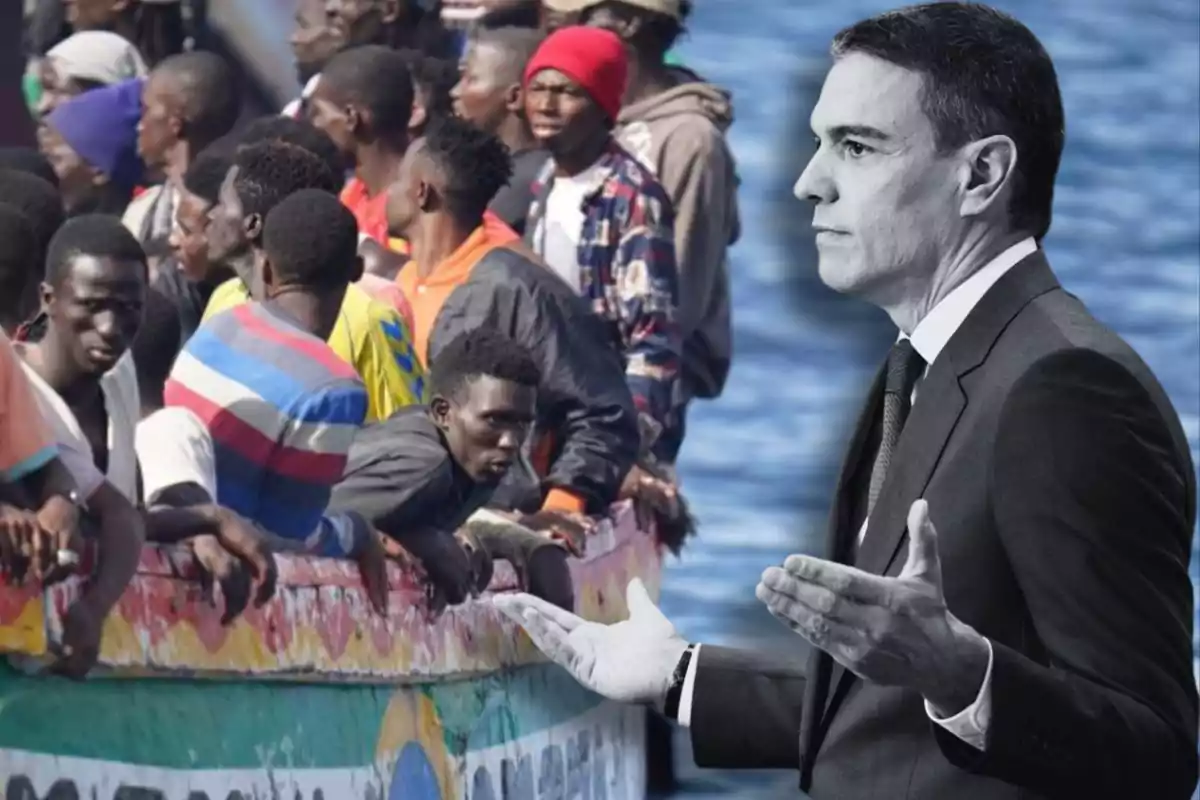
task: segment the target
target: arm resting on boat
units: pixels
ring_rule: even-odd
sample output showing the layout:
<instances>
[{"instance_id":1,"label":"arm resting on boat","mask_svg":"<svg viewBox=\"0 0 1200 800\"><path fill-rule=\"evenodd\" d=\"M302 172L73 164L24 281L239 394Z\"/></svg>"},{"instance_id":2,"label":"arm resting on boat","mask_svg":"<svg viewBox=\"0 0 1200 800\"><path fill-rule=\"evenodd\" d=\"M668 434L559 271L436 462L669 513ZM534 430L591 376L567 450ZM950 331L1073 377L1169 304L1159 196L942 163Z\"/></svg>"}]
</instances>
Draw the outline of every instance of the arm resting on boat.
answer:
<instances>
[{"instance_id":1,"label":"arm resting on boat","mask_svg":"<svg viewBox=\"0 0 1200 800\"><path fill-rule=\"evenodd\" d=\"M98 557L96 569L80 600L86 603L99 613L106 615L116 603L136 572L145 538L145 525L141 515L135 507L106 480L87 500L88 511L97 524Z\"/></svg>"},{"instance_id":2,"label":"arm resting on boat","mask_svg":"<svg viewBox=\"0 0 1200 800\"><path fill-rule=\"evenodd\" d=\"M692 696L689 727L696 765L704 768L799 769L799 734L805 683L802 667L748 651L705 645L698 650L695 684Z\"/></svg>"}]
</instances>

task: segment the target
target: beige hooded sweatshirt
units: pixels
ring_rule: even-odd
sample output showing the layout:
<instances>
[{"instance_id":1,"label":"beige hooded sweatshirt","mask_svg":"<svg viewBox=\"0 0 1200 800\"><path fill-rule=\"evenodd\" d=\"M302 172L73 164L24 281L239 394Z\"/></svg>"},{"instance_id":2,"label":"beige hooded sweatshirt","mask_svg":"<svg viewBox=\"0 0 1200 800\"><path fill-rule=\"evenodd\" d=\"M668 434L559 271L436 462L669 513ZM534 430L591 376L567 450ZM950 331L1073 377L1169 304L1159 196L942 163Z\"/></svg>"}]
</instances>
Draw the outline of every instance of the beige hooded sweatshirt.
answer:
<instances>
[{"instance_id":1,"label":"beige hooded sweatshirt","mask_svg":"<svg viewBox=\"0 0 1200 800\"><path fill-rule=\"evenodd\" d=\"M678 83L670 89L623 108L617 120L617 141L655 173L673 202L675 213L675 244L679 275L679 320L684 336L684 398L715 398L721 394L728 373L732 352L729 281L726 249L738 239L740 228L736 191L738 182L734 160L723 135L734 120L730 95L685 69L676 69Z\"/></svg>"}]
</instances>

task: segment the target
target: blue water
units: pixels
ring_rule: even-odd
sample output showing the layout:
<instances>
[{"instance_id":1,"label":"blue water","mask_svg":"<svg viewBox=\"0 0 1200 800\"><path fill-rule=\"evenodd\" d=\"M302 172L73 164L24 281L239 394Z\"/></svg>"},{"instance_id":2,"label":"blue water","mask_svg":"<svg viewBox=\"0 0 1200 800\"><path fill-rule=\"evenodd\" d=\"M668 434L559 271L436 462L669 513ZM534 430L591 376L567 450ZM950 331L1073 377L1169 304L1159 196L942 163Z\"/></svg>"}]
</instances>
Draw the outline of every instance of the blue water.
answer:
<instances>
[{"instance_id":1,"label":"blue water","mask_svg":"<svg viewBox=\"0 0 1200 800\"><path fill-rule=\"evenodd\" d=\"M895 334L882 314L823 289L816 277L808 206L791 198L790 188L811 150L806 122L827 65L827 42L841 26L895 5L877 0L804 3L773 0L705 0L697 3L690 36L680 50L687 64L733 92L737 119L730 136L743 182L740 195L744 232L731 260L737 350L729 386L719 402L694 405L681 462L682 484L702 523L701 534L679 562L669 565L662 607L686 636L694 640L803 652L800 643L755 603L752 590L762 569L797 551L816 552L842 446L872 370ZM1200 4L1193 0L1009 0L994 3L1029 25L1055 59L1066 105L1068 138L1046 250L1062 282L1141 353L1170 393L1189 437L1194 459L1200 462ZM785 797L796 795L794 774L726 774L688 769L689 796Z\"/></svg>"}]
</instances>

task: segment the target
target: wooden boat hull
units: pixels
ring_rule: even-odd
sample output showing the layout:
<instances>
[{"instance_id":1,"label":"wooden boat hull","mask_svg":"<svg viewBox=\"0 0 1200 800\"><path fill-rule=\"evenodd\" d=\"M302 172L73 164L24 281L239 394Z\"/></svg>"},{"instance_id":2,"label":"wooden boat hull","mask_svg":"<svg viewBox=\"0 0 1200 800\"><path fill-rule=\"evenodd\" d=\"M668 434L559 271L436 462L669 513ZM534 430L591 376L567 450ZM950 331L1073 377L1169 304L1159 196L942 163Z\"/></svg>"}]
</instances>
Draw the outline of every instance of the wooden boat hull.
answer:
<instances>
[{"instance_id":1,"label":"wooden boat hull","mask_svg":"<svg viewBox=\"0 0 1200 800\"><path fill-rule=\"evenodd\" d=\"M570 797L641 798L644 788L643 710L604 702L579 687L565 672L544 662L528 640L483 598L429 619L418 584L397 569L392 576L392 612L387 620L372 618L353 570L335 561L280 558L280 583L275 600L222 629L218 610L203 599L188 556L147 547L138 575L107 623L99 675L81 684L37 674L77 586L67 583L40 592L0 586L0 650L13 654L0 667L0 797L27 800L79 798L102 800L310 800L405 800ZM619 506L584 558L572 562L579 613L612 621L625 616L624 586L637 574L657 593L662 558L651 534L639 529L629 506ZM514 574L501 562L490 591L512 590Z\"/></svg>"}]
</instances>

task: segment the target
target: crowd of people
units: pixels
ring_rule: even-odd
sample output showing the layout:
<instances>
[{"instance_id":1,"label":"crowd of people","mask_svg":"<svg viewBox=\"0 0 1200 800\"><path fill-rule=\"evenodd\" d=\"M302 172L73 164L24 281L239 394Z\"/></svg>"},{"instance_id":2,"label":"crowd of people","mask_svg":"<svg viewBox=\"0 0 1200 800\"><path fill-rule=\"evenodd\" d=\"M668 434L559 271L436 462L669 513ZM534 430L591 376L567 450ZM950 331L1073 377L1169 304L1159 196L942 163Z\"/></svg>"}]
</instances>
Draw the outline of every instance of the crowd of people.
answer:
<instances>
[{"instance_id":1,"label":"crowd of people","mask_svg":"<svg viewBox=\"0 0 1200 800\"><path fill-rule=\"evenodd\" d=\"M425 577L434 606L461 603L487 586L492 556L540 564L529 587L563 608L574 606L566 564L613 502L630 498L656 518L662 543L677 552L693 527L674 472L690 401L721 394L731 359L727 250L739 233L734 164L723 135L732 120L728 95L667 58L691 11L687 0L501 2L460 37L415 4L298 2L292 42L305 92L279 114L247 120L236 67L196 44L148 48L132 24L160 2L67 2L63 36L36 29L24 95L37 130L37 147L0 150L0 565L11 579L49 580L87 566L91 576L65 622L59 670L82 676L97 656L101 624L136 571L142 543L188 543L203 571L223 587L226 621L274 593L274 552L354 560L377 612L387 614L386 564L400 560ZM473 536L463 522L485 506L516 524Z\"/></svg>"}]
</instances>

